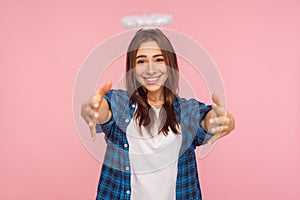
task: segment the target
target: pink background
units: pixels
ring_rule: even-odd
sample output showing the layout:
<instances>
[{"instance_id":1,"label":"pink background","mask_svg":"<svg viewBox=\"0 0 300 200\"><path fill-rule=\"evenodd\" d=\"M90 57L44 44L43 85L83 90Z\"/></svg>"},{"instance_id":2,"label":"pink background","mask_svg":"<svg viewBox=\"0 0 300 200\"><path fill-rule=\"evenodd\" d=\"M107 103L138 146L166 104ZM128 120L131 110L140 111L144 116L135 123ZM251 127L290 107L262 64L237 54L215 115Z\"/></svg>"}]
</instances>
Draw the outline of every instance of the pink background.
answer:
<instances>
[{"instance_id":1,"label":"pink background","mask_svg":"<svg viewBox=\"0 0 300 200\"><path fill-rule=\"evenodd\" d=\"M236 117L236 130L231 134L219 141L209 156L198 161L201 184L204 200L231 200L300 199L299 181L300 177L300 125L299 121L300 109L300 5L299 1L261 1L257 0L249 1L184 1L180 0L157 1L128 0L124 1L37 1L20 1L1 1L0 12L0 77L1 102L0 109L1 124L0 153L0 199L10 200L23 199L79 199L95 199L101 164L90 155L81 142L74 125L72 109L72 92L77 73L83 61L94 47L109 37L125 30L118 24L122 16L136 14L166 13L174 15L174 21L168 28L182 32L194 39L206 49L216 64L222 76L226 93L226 106Z\"/></svg>"}]
</instances>

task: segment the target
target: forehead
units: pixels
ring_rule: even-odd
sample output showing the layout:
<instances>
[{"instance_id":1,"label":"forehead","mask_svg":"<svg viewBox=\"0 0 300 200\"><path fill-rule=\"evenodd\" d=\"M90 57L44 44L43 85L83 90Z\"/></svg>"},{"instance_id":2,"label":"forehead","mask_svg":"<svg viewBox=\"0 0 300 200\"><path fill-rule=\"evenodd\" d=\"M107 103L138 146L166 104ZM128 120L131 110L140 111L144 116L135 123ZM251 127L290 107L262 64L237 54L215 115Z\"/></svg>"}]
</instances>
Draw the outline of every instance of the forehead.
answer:
<instances>
[{"instance_id":1,"label":"forehead","mask_svg":"<svg viewBox=\"0 0 300 200\"><path fill-rule=\"evenodd\" d=\"M155 54L162 54L161 50L158 44L156 43L158 42L152 41L149 41L141 43L137 52L137 57L138 55Z\"/></svg>"}]
</instances>

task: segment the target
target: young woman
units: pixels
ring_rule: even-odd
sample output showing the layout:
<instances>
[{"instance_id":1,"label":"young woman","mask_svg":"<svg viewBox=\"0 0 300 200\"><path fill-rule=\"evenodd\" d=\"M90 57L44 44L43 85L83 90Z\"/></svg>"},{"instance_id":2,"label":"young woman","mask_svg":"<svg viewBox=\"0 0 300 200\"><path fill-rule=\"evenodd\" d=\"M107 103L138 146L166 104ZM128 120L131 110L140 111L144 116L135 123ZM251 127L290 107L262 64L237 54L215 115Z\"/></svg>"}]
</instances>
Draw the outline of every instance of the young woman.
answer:
<instances>
[{"instance_id":1,"label":"young woman","mask_svg":"<svg viewBox=\"0 0 300 200\"><path fill-rule=\"evenodd\" d=\"M195 148L208 142L213 142L232 131L235 125L233 116L228 112L220 101L216 93L211 96L215 105L207 106L194 99L187 100L178 96L176 92L178 88L179 74L176 55L168 38L158 29L140 29L135 35L130 44L127 52L126 67L126 90L111 90L112 83L108 82L87 101L82 106L82 116L89 125L92 136L95 141L96 132L104 132L107 145L106 152L101 172L96 199L115 200L125 199L130 200L201 200L201 193L196 163Z\"/></svg>"}]
</instances>

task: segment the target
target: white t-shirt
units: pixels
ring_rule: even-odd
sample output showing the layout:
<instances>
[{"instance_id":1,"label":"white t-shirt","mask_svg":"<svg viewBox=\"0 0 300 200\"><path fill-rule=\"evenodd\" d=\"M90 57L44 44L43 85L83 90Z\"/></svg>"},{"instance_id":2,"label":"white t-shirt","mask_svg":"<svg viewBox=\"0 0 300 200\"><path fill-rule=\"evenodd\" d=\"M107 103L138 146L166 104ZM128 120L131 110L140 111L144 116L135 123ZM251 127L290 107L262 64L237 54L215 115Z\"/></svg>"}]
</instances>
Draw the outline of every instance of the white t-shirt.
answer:
<instances>
[{"instance_id":1,"label":"white t-shirt","mask_svg":"<svg viewBox=\"0 0 300 200\"><path fill-rule=\"evenodd\" d=\"M176 187L178 155L181 145L182 138L181 134L174 134L171 130L166 137L162 132L158 135L158 122L156 122L153 130L154 134L150 135L142 125L141 129L143 134L139 134L138 127L133 118L132 118L127 128L126 134L129 145L129 156L131 169L131 200L176 200ZM153 106L157 117L157 119L161 108L157 108Z\"/></svg>"}]
</instances>

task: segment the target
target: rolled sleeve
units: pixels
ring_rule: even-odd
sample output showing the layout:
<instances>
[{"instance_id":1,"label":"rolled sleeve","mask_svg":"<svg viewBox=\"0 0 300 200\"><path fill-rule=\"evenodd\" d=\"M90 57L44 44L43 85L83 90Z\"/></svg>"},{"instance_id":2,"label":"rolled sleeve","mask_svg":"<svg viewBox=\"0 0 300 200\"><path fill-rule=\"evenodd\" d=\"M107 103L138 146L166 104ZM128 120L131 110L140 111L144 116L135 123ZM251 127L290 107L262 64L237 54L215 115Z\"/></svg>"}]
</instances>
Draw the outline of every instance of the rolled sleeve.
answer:
<instances>
[{"instance_id":1,"label":"rolled sleeve","mask_svg":"<svg viewBox=\"0 0 300 200\"><path fill-rule=\"evenodd\" d=\"M201 121L205 118L206 114L212 109L212 106L210 105L205 105L204 103L200 102L198 102L199 108L199 122L196 136L195 137L193 142L195 146L198 146L206 144L208 141L213 135L205 131L201 125Z\"/></svg>"},{"instance_id":2,"label":"rolled sleeve","mask_svg":"<svg viewBox=\"0 0 300 200\"><path fill-rule=\"evenodd\" d=\"M104 132L105 136L108 137L110 136L108 135L110 135L113 128L115 124L115 122L114 117L112 112L112 115L110 119L106 123L102 124L96 124L96 133L99 133ZM110 111L111 109L111 99L112 93L113 91L111 90L107 92L104 96L104 97L107 101L109 106Z\"/></svg>"}]
</instances>

